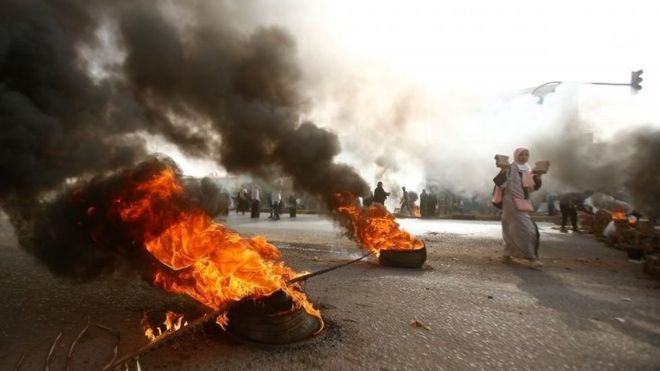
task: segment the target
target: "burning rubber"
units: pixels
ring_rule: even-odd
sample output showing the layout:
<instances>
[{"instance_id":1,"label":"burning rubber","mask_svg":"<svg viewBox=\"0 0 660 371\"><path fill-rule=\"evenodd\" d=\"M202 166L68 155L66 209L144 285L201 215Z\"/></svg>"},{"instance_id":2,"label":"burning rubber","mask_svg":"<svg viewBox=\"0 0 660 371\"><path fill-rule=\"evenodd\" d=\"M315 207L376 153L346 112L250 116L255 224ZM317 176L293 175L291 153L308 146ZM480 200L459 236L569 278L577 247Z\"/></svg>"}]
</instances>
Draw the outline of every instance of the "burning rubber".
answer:
<instances>
[{"instance_id":1,"label":"burning rubber","mask_svg":"<svg viewBox=\"0 0 660 371\"><path fill-rule=\"evenodd\" d=\"M269 296L257 299L248 298L243 300L231 309L228 313L229 324L228 329L231 333L241 338L258 343L274 345L280 345L294 343L306 340L322 332L323 328L323 322L320 318L310 315L301 307L295 308L291 299L284 291L279 290Z\"/></svg>"},{"instance_id":2,"label":"burning rubber","mask_svg":"<svg viewBox=\"0 0 660 371\"><path fill-rule=\"evenodd\" d=\"M399 249L381 250L378 259L380 265L392 267L417 269L422 267L426 260L427 256L426 246L425 245L421 248L417 249Z\"/></svg>"}]
</instances>

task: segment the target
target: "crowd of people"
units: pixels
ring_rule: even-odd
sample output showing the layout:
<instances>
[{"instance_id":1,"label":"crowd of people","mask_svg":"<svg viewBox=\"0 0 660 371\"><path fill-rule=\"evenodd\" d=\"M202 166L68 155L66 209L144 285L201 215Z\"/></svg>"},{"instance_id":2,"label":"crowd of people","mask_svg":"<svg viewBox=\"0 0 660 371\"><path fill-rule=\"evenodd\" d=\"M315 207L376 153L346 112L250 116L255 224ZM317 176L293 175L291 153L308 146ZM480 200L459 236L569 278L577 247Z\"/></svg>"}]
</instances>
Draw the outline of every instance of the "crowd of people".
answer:
<instances>
[{"instance_id":1,"label":"crowd of people","mask_svg":"<svg viewBox=\"0 0 660 371\"><path fill-rule=\"evenodd\" d=\"M492 206L500 210L502 229L503 247L502 261L509 264L516 259L528 260L535 266L541 266L539 259L540 234L537 226L530 214L536 211L529 196L542 187L541 173L531 169L528 163L530 154L527 148L517 148L514 153L512 162L498 166L501 170L493 180L494 184ZM399 200L397 213L401 216L418 216L424 218L432 218L447 212L463 212L464 199L448 192L438 192L437 188L423 189L419 195L401 186L401 191L394 194ZM295 192L289 192L285 198L281 187L272 188L265 198L258 184L252 184L248 186L242 185L236 195L236 213L250 213L251 218L259 218L262 210L262 200L267 203L270 219L279 220L285 207L288 207L290 217L296 217L298 202ZM569 192L557 195L551 195L544 197L547 202L549 216L556 213L555 202L561 214L561 232L567 233L569 225L575 233L579 232L578 211L594 213L594 206L589 204L593 192L586 192ZM371 195L361 201L366 208L372 204L379 204L386 208L386 201L392 195L383 187L383 182L379 181ZM418 208L415 201L419 201Z\"/></svg>"},{"instance_id":2,"label":"crowd of people","mask_svg":"<svg viewBox=\"0 0 660 371\"><path fill-rule=\"evenodd\" d=\"M465 212L464 199L447 191L443 192L438 192L434 186L431 190L423 189L418 197L417 192L408 191L404 185L401 189L397 213L402 216L416 216L424 218L433 218L442 214L457 213ZM383 187L383 183L379 181L371 196L364 199L363 204L368 207L372 202L378 203L384 206L387 199L390 195ZM416 204L419 200L419 206Z\"/></svg>"},{"instance_id":3,"label":"crowd of people","mask_svg":"<svg viewBox=\"0 0 660 371\"><path fill-rule=\"evenodd\" d=\"M236 214L249 212L251 218L259 218L261 211L262 192L258 185L252 184L249 189L244 186L241 187L236 196ZM275 188L270 193L266 199L270 213L269 218L275 220L280 220L285 204L281 189ZM297 211L297 199L295 193L291 192L286 200L290 217L296 217Z\"/></svg>"}]
</instances>

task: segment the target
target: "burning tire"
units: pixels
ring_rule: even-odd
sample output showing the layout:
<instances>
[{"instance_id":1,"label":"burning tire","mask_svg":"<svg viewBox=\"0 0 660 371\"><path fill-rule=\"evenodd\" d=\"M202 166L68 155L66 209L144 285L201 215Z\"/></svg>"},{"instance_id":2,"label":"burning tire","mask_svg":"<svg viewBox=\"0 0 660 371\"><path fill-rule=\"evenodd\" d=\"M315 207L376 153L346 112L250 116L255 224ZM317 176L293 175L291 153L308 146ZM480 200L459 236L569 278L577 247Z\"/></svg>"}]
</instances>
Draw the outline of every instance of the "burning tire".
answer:
<instances>
[{"instance_id":1,"label":"burning tire","mask_svg":"<svg viewBox=\"0 0 660 371\"><path fill-rule=\"evenodd\" d=\"M277 291L270 296L256 300L250 299L245 299L230 310L228 314L229 323L228 327L230 332L241 338L264 344L279 345L293 343L309 339L320 331L323 325L322 320L307 313L304 308L292 309L293 304L290 298L282 291Z\"/></svg>"},{"instance_id":2,"label":"burning tire","mask_svg":"<svg viewBox=\"0 0 660 371\"><path fill-rule=\"evenodd\" d=\"M380 265L393 267L408 268L421 268L425 262L427 257L427 253L425 245L422 248L414 250L401 250L397 249L389 250L381 250L378 260Z\"/></svg>"}]
</instances>

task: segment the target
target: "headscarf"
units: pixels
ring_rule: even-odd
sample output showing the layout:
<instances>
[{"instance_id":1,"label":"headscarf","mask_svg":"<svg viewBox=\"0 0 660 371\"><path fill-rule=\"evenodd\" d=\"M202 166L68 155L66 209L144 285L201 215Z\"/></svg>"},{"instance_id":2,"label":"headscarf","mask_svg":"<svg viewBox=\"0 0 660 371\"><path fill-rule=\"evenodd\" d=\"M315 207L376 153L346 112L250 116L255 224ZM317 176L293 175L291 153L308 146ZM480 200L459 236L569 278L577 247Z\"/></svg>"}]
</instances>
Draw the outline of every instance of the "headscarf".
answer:
<instances>
[{"instance_id":1,"label":"headscarf","mask_svg":"<svg viewBox=\"0 0 660 371\"><path fill-rule=\"evenodd\" d=\"M526 151L530 152L527 148L521 147L519 148L518 148L514 151L513 162L517 164L517 166L520 170L524 172L531 171L530 167L527 163L523 164L519 164L517 161L518 156L523 152Z\"/></svg>"},{"instance_id":2,"label":"headscarf","mask_svg":"<svg viewBox=\"0 0 660 371\"><path fill-rule=\"evenodd\" d=\"M527 148L521 147L514 150L514 159L513 163L515 163L517 167L522 173L522 183L525 188L533 188L535 184L533 177L530 166L527 163L523 164L519 164L517 161L518 156L525 151L529 151Z\"/></svg>"}]
</instances>

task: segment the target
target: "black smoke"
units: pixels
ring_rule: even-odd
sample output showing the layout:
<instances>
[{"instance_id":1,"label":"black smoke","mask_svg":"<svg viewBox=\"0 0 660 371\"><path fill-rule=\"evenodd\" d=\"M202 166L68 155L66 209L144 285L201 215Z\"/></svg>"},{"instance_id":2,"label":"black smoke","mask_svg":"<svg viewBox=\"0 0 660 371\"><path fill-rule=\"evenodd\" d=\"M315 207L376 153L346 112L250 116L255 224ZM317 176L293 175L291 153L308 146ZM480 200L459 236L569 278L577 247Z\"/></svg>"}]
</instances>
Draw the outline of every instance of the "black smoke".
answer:
<instances>
[{"instance_id":1,"label":"black smoke","mask_svg":"<svg viewBox=\"0 0 660 371\"><path fill-rule=\"evenodd\" d=\"M150 6L136 6L125 10L119 21L119 28L128 56L123 67L133 93L149 112L171 111L191 122L209 122L211 132L219 134L221 141L217 151L212 151L215 143L208 141L205 146L187 146L173 138L169 138L190 154L196 154L202 147L207 155L211 155L230 172L257 174L263 176L278 170L293 177L295 186L306 191L326 196L331 192L348 191L364 195L367 185L351 167L334 163L333 158L341 151L336 135L309 122L299 125L299 117L309 103L301 92L301 72L294 39L285 29L273 26L258 28L247 36L227 27L215 18L207 19L204 14L213 12L214 8L200 2L196 12L198 22L181 31L165 14ZM204 138L209 138L203 131L199 134Z\"/></svg>"},{"instance_id":2,"label":"black smoke","mask_svg":"<svg viewBox=\"0 0 660 371\"><path fill-rule=\"evenodd\" d=\"M553 138L545 138L534 145L534 156L538 158L548 158L551 162L551 169L548 176L557 183L559 191L584 191L588 190L610 194L629 201L639 211L652 218L660 218L660 145L660 130L651 128L640 128L619 132L608 142L595 142L591 134L583 132L578 122L566 127L560 134Z\"/></svg>"},{"instance_id":3,"label":"black smoke","mask_svg":"<svg viewBox=\"0 0 660 371\"><path fill-rule=\"evenodd\" d=\"M82 176L129 164L144 155L140 140L124 135L135 129L115 121L113 113L109 111L112 89L108 84L95 85L80 67L76 45L83 42L94 26L85 8L75 6L75 2L48 2L32 0L8 0L0 2L0 175L0 200L9 196L30 197L39 191L51 189L61 184L66 178Z\"/></svg>"},{"instance_id":4,"label":"black smoke","mask_svg":"<svg viewBox=\"0 0 660 371\"><path fill-rule=\"evenodd\" d=\"M95 176L130 168L145 158L144 143L137 134L148 133L161 136L175 144L188 155L213 159L231 172L252 174L261 177L292 176L295 187L331 200L333 192L346 191L360 196L367 192L367 184L351 167L333 162L340 150L336 134L309 122L299 123L310 104L301 86L302 73L294 39L284 28L264 25L249 32L234 26L238 21L225 2L205 1L170 2L164 1L5 0L0 3L0 155L0 206L9 213L19 235L21 244L57 273L84 279L113 268L117 249L99 248L88 234L78 234L80 221L89 206L84 203L72 203L67 183L91 181L89 190L83 191L92 199L101 199L112 192L105 180L102 187ZM97 45L99 29L111 32L116 43L112 52L124 56L108 66L104 78L92 78L80 48ZM124 243L109 238L108 245ZM111 51L91 48L101 54Z\"/></svg>"},{"instance_id":5,"label":"black smoke","mask_svg":"<svg viewBox=\"0 0 660 371\"><path fill-rule=\"evenodd\" d=\"M633 197L633 203L640 210L645 213L656 219L660 219L660 130L656 130L646 129L639 132L635 135L631 144L635 150L635 154L632 156L626 172L627 174L626 185L630 191Z\"/></svg>"},{"instance_id":6,"label":"black smoke","mask_svg":"<svg viewBox=\"0 0 660 371\"><path fill-rule=\"evenodd\" d=\"M180 177L181 173L173 161L167 158L153 157L132 167L105 175L93 177L61 192L55 199L48 202L23 202L14 210L11 205L7 207L20 244L40 262L46 265L53 274L82 282L121 270L125 271L132 270L149 277L155 266L163 268L144 248L145 227L123 220L115 206L118 201L127 202L140 199L143 195L136 185L153 178L166 169L170 169ZM167 199L168 204L158 207L161 216L158 220L178 219L173 215L197 206L187 196ZM164 223L160 229L168 228Z\"/></svg>"},{"instance_id":7,"label":"black smoke","mask_svg":"<svg viewBox=\"0 0 660 371\"><path fill-rule=\"evenodd\" d=\"M3 125L0 170L5 175L0 190L0 198L18 192L37 192L59 186L65 179L110 170L133 163L143 157L143 145L130 134L144 131L165 137L189 155L213 158L231 172L267 175L279 170L290 172L297 184L308 191L320 193L332 189L363 193L366 185L352 169L332 162L339 149L335 135L310 123L300 126L299 118L309 104L301 90L301 71L293 37L285 30L277 26L260 27L248 34L227 26L229 17L220 13L225 8L210 1L175 3L140 1L102 3L79 1L23 1L9 0L2 3L0 112ZM110 24L125 58L108 78L93 82L80 59L78 47L93 40L94 31L103 23ZM304 159L309 172L300 171L299 152L284 148L291 145L303 145L308 149L322 148ZM311 181L305 178L317 169L328 177ZM177 16L191 15L191 21L182 27Z\"/></svg>"}]
</instances>

